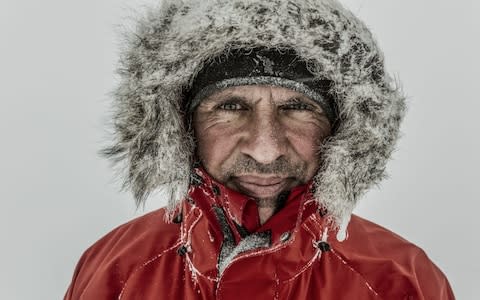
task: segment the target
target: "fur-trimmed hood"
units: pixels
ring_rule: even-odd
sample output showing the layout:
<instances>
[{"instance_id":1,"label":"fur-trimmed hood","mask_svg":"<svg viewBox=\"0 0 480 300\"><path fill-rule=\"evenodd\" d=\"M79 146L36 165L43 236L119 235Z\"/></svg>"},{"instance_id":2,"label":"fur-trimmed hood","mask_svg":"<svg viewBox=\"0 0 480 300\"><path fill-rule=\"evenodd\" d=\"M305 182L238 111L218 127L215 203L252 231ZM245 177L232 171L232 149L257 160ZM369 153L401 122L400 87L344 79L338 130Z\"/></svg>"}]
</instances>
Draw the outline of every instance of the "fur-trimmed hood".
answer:
<instances>
[{"instance_id":1,"label":"fur-trimmed hood","mask_svg":"<svg viewBox=\"0 0 480 300\"><path fill-rule=\"evenodd\" d=\"M121 57L119 72L121 80L114 94L114 142L102 152L125 170L124 187L131 188L138 203L143 202L150 193L164 187L171 195L168 206L172 212L187 193L194 154L193 134L185 126L182 103L196 75L208 61L232 49L262 47L275 49L290 48L309 64L309 69L314 75L332 82L330 93L334 96L338 112L339 123L333 135L323 144L321 168L314 179L317 201L327 209L332 221L341 228L345 228L357 201L367 189L385 177L385 167L399 135L399 126L405 110L404 98L384 69L383 56L366 26L334 0L164 0L159 6L152 9L138 20L135 30L127 35L127 43Z\"/></svg>"}]
</instances>

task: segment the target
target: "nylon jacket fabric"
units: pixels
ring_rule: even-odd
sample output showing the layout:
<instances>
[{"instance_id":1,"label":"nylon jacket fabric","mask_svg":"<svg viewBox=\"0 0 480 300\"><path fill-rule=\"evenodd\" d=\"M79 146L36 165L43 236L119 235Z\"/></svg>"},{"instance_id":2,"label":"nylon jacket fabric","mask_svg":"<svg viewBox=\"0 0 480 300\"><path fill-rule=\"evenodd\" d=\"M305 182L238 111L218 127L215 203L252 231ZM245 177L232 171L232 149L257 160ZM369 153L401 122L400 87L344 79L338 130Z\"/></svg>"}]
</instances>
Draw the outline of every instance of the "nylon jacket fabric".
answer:
<instances>
[{"instance_id":1,"label":"nylon jacket fabric","mask_svg":"<svg viewBox=\"0 0 480 300\"><path fill-rule=\"evenodd\" d=\"M353 216L348 227L348 238L343 242L338 242L334 237L334 232L328 227L323 209L318 207L312 196L312 184L297 187L291 191L284 207L263 225L250 225L250 234L257 232L266 232L270 237L269 245L240 252L228 261L222 273L218 271L219 254L225 241L224 232L214 212L214 207L221 207L238 244L244 235L239 228L244 228L245 219L252 216L248 198L217 183L201 171L195 171L194 175L202 179L189 189L189 196L183 203L174 223L165 223L165 210L161 209L134 220L117 228L98 241L83 254L76 268L72 282L65 296L65 300L82 299L229 299L410 299L452 300L454 296L447 280L441 271L433 264L422 250L393 233L360 217Z\"/></svg>"}]
</instances>

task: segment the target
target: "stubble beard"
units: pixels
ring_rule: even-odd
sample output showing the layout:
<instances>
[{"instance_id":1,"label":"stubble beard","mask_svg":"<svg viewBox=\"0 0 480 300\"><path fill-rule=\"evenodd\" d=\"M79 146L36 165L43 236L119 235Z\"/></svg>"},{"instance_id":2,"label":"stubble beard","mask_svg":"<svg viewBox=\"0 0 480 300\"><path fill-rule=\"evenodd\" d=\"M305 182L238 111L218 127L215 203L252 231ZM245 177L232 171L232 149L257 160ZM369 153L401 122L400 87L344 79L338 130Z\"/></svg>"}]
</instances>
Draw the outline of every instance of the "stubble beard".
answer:
<instances>
[{"instance_id":1,"label":"stubble beard","mask_svg":"<svg viewBox=\"0 0 480 300\"><path fill-rule=\"evenodd\" d=\"M262 164L250 157L244 155L239 157L230 165L228 167L222 168L223 182L228 183L234 182L234 179L239 176L248 174L271 175L289 179L292 183L289 189L306 182L305 175L307 171L307 162L293 162L283 157L281 157L273 162L268 164ZM273 197L262 198L252 197L256 202L259 208L270 208L276 211L284 205L284 199L280 195L287 191L283 191ZM234 185L232 186L237 190L241 192L243 191Z\"/></svg>"}]
</instances>

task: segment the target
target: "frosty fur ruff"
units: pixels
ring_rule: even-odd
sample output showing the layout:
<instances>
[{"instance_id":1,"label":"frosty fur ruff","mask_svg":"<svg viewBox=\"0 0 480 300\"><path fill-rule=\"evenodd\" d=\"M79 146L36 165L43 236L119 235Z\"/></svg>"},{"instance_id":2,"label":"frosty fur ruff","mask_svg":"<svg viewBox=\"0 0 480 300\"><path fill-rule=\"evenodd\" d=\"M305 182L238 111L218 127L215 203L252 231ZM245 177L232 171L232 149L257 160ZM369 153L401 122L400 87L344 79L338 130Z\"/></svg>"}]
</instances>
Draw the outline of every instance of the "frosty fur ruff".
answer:
<instances>
[{"instance_id":1,"label":"frosty fur ruff","mask_svg":"<svg viewBox=\"0 0 480 300\"><path fill-rule=\"evenodd\" d=\"M127 35L119 66L120 81L114 93L113 116L114 142L101 152L120 166L125 175L123 187L131 189L138 204L142 203L154 191L165 189L169 192L168 211L172 214L187 194L194 153L193 133L185 128L182 101L204 63L232 49L262 47L276 49L290 48L309 63L309 69L315 76L333 81L330 92L335 98L338 110L339 126L331 137L322 145L321 167L314 178L316 200L327 209L332 225L340 229L338 239L345 239L345 230L357 201L371 186L379 183L385 176L385 168L399 135L399 127L405 111L404 97L384 69L383 56L366 26L334 0L269 0L166 0L136 20L136 28Z\"/></svg>"}]
</instances>

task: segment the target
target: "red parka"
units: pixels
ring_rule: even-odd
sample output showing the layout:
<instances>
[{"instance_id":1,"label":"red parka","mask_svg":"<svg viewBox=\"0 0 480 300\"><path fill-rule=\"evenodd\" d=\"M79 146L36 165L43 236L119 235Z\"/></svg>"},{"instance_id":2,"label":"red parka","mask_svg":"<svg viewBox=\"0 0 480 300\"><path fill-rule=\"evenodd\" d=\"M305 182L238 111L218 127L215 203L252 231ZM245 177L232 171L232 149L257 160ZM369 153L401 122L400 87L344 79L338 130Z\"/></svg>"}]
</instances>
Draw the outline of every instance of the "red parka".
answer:
<instances>
[{"instance_id":1,"label":"red parka","mask_svg":"<svg viewBox=\"0 0 480 300\"><path fill-rule=\"evenodd\" d=\"M165 209L155 211L121 226L109 233L86 251L79 261L65 299L229 299L420 299L445 300L455 298L446 278L421 249L388 230L357 216L353 216L348 227L348 239L339 243L330 229L322 211L312 199L311 184L294 188L286 198L285 205L264 224L260 225L255 202L217 183L200 169L193 174L198 177L174 222L165 223ZM236 252L219 273L219 255L226 242L226 229L233 236ZM257 233L267 234L269 238L268 245L242 251L239 246L245 237ZM224 218L219 218L218 210Z\"/></svg>"}]
</instances>

